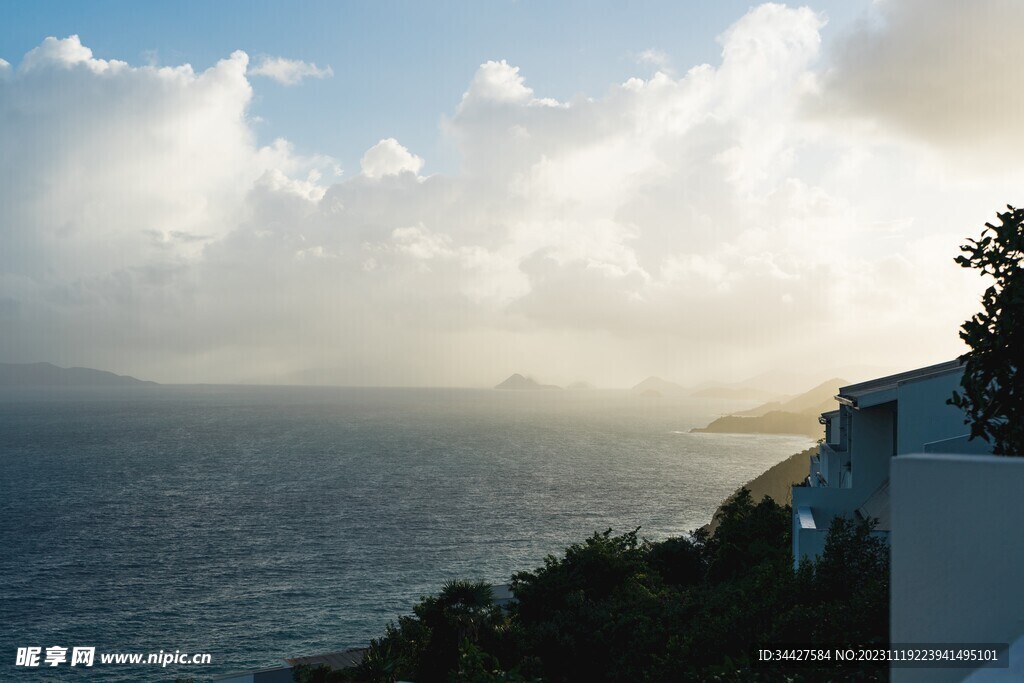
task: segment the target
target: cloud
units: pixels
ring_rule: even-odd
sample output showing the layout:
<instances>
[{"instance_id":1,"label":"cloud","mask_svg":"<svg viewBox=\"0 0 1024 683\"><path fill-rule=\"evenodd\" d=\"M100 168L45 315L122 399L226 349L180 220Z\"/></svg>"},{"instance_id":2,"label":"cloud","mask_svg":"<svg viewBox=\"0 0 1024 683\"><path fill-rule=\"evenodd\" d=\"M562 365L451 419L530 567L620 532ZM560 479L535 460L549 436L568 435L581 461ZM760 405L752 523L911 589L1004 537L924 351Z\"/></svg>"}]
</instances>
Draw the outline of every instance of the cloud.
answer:
<instances>
[{"instance_id":1,"label":"cloud","mask_svg":"<svg viewBox=\"0 0 1024 683\"><path fill-rule=\"evenodd\" d=\"M277 161L277 152L256 150L244 116L253 92L245 77L247 56L239 51L198 75L187 65L174 68L131 67L122 62L98 60L74 36L61 40L49 38L28 54L11 77L0 81L0 119L5 130L18 132L0 139L5 197L12 199L1 232L10 247L0 258L2 267L35 275L75 277L104 272L117 264L179 258L196 251L196 243L178 244L172 234L185 233L215 239L228 231L245 197L244 187Z\"/></svg>"},{"instance_id":2,"label":"cloud","mask_svg":"<svg viewBox=\"0 0 1024 683\"><path fill-rule=\"evenodd\" d=\"M116 355L123 349L148 356L147 344L165 345L161 335L179 339L189 323L177 316L199 292L199 271L206 248L225 238L254 207L260 180L278 173L307 174L320 161L297 158L285 143L259 149L245 116L253 93L246 76L247 56L239 51L199 74L187 65L157 68L96 59L76 36L63 39L49 38L25 56L12 74L0 80L0 126L10 133L0 138L0 173L4 207L0 230L0 286L4 295L16 301L10 322L18 330L0 349L8 357L68 358L73 353Z\"/></svg>"},{"instance_id":3,"label":"cloud","mask_svg":"<svg viewBox=\"0 0 1024 683\"><path fill-rule=\"evenodd\" d=\"M816 109L825 114L862 120L898 134L908 134L937 148L970 154L985 153L989 159L1024 141L1024 131L1019 124L1019 113L1024 105L1024 72L1018 67L1024 60L1024 48L1014 29L1024 21L1024 4L995 0L964 3L953 0L906 0L878 3L876 16L849 33L833 50L831 68L822 76Z\"/></svg>"},{"instance_id":4,"label":"cloud","mask_svg":"<svg viewBox=\"0 0 1024 683\"><path fill-rule=\"evenodd\" d=\"M663 72L613 85L600 95L559 102L534 91L518 68L502 60L482 63L441 128L462 155L458 173L420 175L426 162L392 137L367 146L359 173L339 177L331 158L299 155L285 139L258 146L247 111L253 96L247 55L238 51L201 73L187 65L160 68L99 61L75 38L49 39L0 79L0 261L0 358L107 367L167 381L330 381L354 384L493 384L514 370L565 382L586 378L603 385L628 385L653 372L687 382L747 374L778 366L830 368L856 362L913 366L958 353L957 326L976 307L977 284L952 264L960 241L1017 192L1024 178L1009 164L995 180L946 163L899 134L877 136L841 117L807 113L845 47L823 41L824 20L812 11L765 4L749 11L721 34L722 59L675 76Z\"/></svg>"},{"instance_id":5,"label":"cloud","mask_svg":"<svg viewBox=\"0 0 1024 683\"><path fill-rule=\"evenodd\" d=\"M361 173L368 178L378 178L389 175L395 175L406 172L414 174L418 173L424 164L424 160L410 152L393 137L381 140L364 154L361 160Z\"/></svg>"},{"instance_id":6,"label":"cloud","mask_svg":"<svg viewBox=\"0 0 1024 683\"><path fill-rule=\"evenodd\" d=\"M333 69L329 66L320 69L315 63L309 63L299 60L294 60L281 57L273 57L263 56L256 65L249 69L249 75L266 77L284 85L296 85L306 78L316 78L321 79L333 76Z\"/></svg>"},{"instance_id":7,"label":"cloud","mask_svg":"<svg viewBox=\"0 0 1024 683\"><path fill-rule=\"evenodd\" d=\"M672 74L671 60L663 50L652 48L648 48L635 56L635 59L638 64L650 64L656 67L661 71L667 74Z\"/></svg>"},{"instance_id":8,"label":"cloud","mask_svg":"<svg viewBox=\"0 0 1024 683\"><path fill-rule=\"evenodd\" d=\"M57 68L69 69L80 66L96 73L103 73L109 70L117 70L127 68L127 63L115 60L110 61L93 58L93 54L90 49L82 45L78 35L72 35L65 39L59 40L53 37L46 38L40 46L34 48L25 55L19 68L26 72L36 69Z\"/></svg>"},{"instance_id":9,"label":"cloud","mask_svg":"<svg viewBox=\"0 0 1024 683\"><path fill-rule=\"evenodd\" d=\"M532 98L533 90L525 85L524 79L519 74L519 68L510 65L504 60L487 62L480 66L473 78L469 88L463 95L463 103L471 103L475 101L487 101L503 103L516 103L527 102Z\"/></svg>"},{"instance_id":10,"label":"cloud","mask_svg":"<svg viewBox=\"0 0 1024 683\"><path fill-rule=\"evenodd\" d=\"M524 104L531 106L559 106L558 102L551 98L533 98L533 89L525 85L525 80L519 73L519 68L508 64L506 60L485 62L478 68L467 90L463 95L458 111L463 115L474 108L488 110L494 107L519 105Z\"/></svg>"}]
</instances>

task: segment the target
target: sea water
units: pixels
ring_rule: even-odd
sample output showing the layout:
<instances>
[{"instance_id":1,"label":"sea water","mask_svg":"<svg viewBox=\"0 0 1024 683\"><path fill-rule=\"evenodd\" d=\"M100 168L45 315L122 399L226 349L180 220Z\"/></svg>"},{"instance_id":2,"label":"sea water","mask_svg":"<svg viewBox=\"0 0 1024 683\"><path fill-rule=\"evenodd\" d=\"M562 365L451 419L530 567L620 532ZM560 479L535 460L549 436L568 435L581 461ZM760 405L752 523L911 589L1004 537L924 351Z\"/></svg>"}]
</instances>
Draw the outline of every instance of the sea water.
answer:
<instances>
[{"instance_id":1,"label":"sea water","mask_svg":"<svg viewBox=\"0 0 1024 683\"><path fill-rule=\"evenodd\" d=\"M0 394L0 679L158 681L190 676L199 681L236 671L281 665L282 659L364 645L422 597L454 577L506 583L514 571L538 567L546 556L607 528L656 540L685 533L706 523L718 504L739 485L812 442L801 436L688 434L722 413L751 404L642 397L623 391L535 391L280 387L160 386L97 389L5 390ZM49 646L96 648L96 653L210 652L212 663L204 666L113 665L38 667L15 667L18 647Z\"/></svg>"}]
</instances>

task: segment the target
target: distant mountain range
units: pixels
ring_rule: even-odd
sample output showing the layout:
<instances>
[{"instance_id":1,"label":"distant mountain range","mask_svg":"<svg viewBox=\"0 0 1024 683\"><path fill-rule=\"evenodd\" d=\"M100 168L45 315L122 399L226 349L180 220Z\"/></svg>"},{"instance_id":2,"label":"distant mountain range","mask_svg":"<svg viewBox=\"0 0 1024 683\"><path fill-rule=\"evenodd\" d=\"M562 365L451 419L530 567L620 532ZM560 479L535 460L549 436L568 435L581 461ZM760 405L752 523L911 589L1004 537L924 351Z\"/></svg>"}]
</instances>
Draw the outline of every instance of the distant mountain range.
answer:
<instances>
[{"instance_id":1,"label":"distant mountain range","mask_svg":"<svg viewBox=\"0 0 1024 683\"><path fill-rule=\"evenodd\" d=\"M815 438L822 436L823 428L818 422L819 414L837 408L834 398L840 387L850 383L835 377L801 394L785 401L768 402L753 409L718 418L705 427L691 430L700 433L751 433L800 434Z\"/></svg>"},{"instance_id":2,"label":"distant mountain range","mask_svg":"<svg viewBox=\"0 0 1024 683\"><path fill-rule=\"evenodd\" d=\"M155 382L146 381L105 371L82 367L62 368L49 363L19 364L0 363L0 387L28 387L39 386L43 387L72 386L120 386L155 385Z\"/></svg>"},{"instance_id":3,"label":"distant mountain range","mask_svg":"<svg viewBox=\"0 0 1024 683\"><path fill-rule=\"evenodd\" d=\"M537 390L559 390L562 388L555 385L550 385L540 384L531 378L515 373L493 388L500 390L526 391Z\"/></svg>"},{"instance_id":4,"label":"distant mountain range","mask_svg":"<svg viewBox=\"0 0 1024 683\"><path fill-rule=\"evenodd\" d=\"M786 395L793 396L804 392L806 388L820 382L823 376L828 376L846 378L848 384L885 376L899 372L901 367L846 364L846 365L828 368L821 368L820 372L812 370L803 371L789 367L782 369L773 369L745 379L737 385L774 392L778 395Z\"/></svg>"},{"instance_id":5,"label":"distant mountain range","mask_svg":"<svg viewBox=\"0 0 1024 683\"><path fill-rule=\"evenodd\" d=\"M650 376L639 383L632 388L632 392L644 396L652 397L671 396L682 396L689 395L690 391L687 388L673 382L654 376Z\"/></svg>"},{"instance_id":6,"label":"distant mountain range","mask_svg":"<svg viewBox=\"0 0 1024 683\"><path fill-rule=\"evenodd\" d=\"M839 378L832 378L797 396L784 401L775 401L766 403L750 410L735 413L735 415L745 417L759 417L774 411L803 414L812 413L817 416L824 412L835 409L837 405L834 397L838 392L840 387L851 383L847 380Z\"/></svg>"},{"instance_id":7,"label":"distant mountain range","mask_svg":"<svg viewBox=\"0 0 1024 683\"><path fill-rule=\"evenodd\" d=\"M773 399L778 399L779 395L778 393L747 386L711 386L694 391L690 395L695 398L734 400L760 400L765 401Z\"/></svg>"},{"instance_id":8,"label":"distant mountain range","mask_svg":"<svg viewBox=\"0 0 1024 683\"><path fill-rule=\"evenodd\" d=\"M687 397L709 399L740 400L761 400L778 399L779 393L741 385L708 385L698 388L689 388L656 376L650 376L633 387L631 391L642 396L653 397L665 396L670 397Z\"/></svg>"}]
</instances>

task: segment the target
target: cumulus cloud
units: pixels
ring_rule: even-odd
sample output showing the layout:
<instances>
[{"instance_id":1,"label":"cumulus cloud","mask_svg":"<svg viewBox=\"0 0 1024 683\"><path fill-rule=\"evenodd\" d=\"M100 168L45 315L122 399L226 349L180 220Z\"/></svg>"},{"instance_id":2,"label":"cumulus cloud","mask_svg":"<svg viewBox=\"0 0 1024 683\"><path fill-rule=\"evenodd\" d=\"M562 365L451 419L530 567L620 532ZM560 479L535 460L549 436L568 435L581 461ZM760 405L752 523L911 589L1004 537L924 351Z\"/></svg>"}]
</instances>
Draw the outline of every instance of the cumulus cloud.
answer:
<instances>
[{"instance_id":1,"label":"cumulus cloud","mask_svg":"<svg viewBox=\"0 0 1024 683\"><path fill-rule=\"evenodd\" d=\"M253 93L245 77L247 56L239 51L198 75L187 65L174 68L131 67L122 62L99 60L74 36L61 40L49 38L28 54L11 77L0 82L0 122L9 133L0 139L7 217L0 230L11 247L0 258L4 271L77 277L105 272L116 265L154 260L165 262L197 250L196 241L181 242L174 235L189 234L216 240L228 231L244 199L245 187L277 160L278 153L257 151L244 114Z\"/></svg>"},{"instance_id":2,"label":"cumulus cloud","mask_svg":"<svg viewBox=\"0 0 1024 683\"><path fill-rule=\"evenodd\" d=\"M29 51L24 57L20 66L21 70L27 72L35 69L58 68L72 68L76 66L80 66L96 73L102 73L111 69L116 70L126 68L127 63L115 60L110 61L93 58L93 54L90 49L82 45L78 35L72 35L65 39L59 40L53 37L48 37L37 47Z\"/></svg>"},{"instance_id":3,"label":"cumulus cloud","mask_svg":"<svg viewBox=\"0 0 1024 683\"><path fill-rule=\"evenodd\" d=\"M610 86L601 96L560 102L535 92L518 68L502 60L482 63L441 128L462 153L456 174L420 176L425 161L391 137L369 145L358 173L337 179L332 159L298 156L287 140L257 146L247 114L253 91L245 53L237 52L201 73L186 66L156 68L96 60L76 38L47 40L0 80L0 163L0 314L2 359L102 366L169 381L328 381L355 384L493 384L512 371L531 372L562 383L578 379L623 386L654 372L691 382L795 365L826 369L855 362L894 365L936 362L959 351L956 328L975 306L976 287L951 263L961 240L1018 191L1022 178L1010 168L998 181L980 183L970 170L942 164L931 152L807 110L838 60L822 40L823 19L809 10L766 5L752 9L722 33L719 63L694 66L678 77L663 72Z\"/></svg>"},{"instance_id":4,"label":"cumulus cloud","mask_svg":"<svg viewBox=\"0 0 1024 683\"><path fill-rule=\"evenodd\" d=\"M418 173L424 164L424 160L410 152L393 137L381 140L367 151L361 159L361 173L368 178L376 178L408 172L414 174Z\"/></svg>"},{"instance_id":5,"label":"cumulus cloud","mask_svg":"<svg viewBox=\"0 0 1024 683\"><path fill-rule=\"evenodd\" d=\"M519 75L519 68L510 65L504 60L486 62L479 68L474 76L469 88L463 96L463 103L478 101L489 101L507 103L528 102L532 97L533 93L532 89L526 86L523 77Z\"/></svg>"},{"instance_id":6,"label":"cumulus cloud","mask_svg":"<svg viewBox=\"0 0 1024 683\"><path fill-rule=\"evenodd\" d=\"M333 69L329 66L322 68L313 63L279 57L273 57L263 56L249 71L250 75L266 77L284 85L296 85L306 78L314 78L321 79L333 76Z\"/></svg>"},{"instance_id":7,"label":"cumulus cloud","mask_svg":"<svg viewBox=\"0 0 1024 683\"><path fill-rule=\"evenodd\" d=\"M506 60L489 61L481 65L475 74L468 89L463 95L459 108L459 113L464 114L473 108L489 108L502 105L509 106L525 104L529 106L559 106L558 102L551 98L534 98L532 88L526 86L524 77L520 75L519 68L508 64Z\"/></svg>"}]
</instances>

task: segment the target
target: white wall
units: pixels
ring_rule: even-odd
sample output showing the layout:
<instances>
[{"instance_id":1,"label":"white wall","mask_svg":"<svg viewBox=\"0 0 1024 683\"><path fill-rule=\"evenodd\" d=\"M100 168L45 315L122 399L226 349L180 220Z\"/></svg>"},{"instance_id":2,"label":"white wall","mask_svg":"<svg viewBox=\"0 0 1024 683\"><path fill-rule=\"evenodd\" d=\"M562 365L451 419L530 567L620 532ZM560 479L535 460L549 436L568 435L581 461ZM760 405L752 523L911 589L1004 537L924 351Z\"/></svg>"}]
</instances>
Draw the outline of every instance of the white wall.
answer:
<instances>
[{"instance_id":1,"label":"white wall","mask_svg":"<svg viewBox=\"0 0 1024 683\"><path fill-rule=\"evenodd\" d=\"M954 390L960 388L961 371L905 382L899 386L898 453L924 453L924 444L967 434L971 429L964 423L964 414L961 409L945 404L946 399L950 398Z\"/></svg>"},{"instance_id":2,"label":"white wall","mask_svg":"<svg viewBox=\"0 0 1024 683\"><path fill-rule=\"evenodd\" d=\"M891 475L892 517L891 642L1016 642L1024 632L1024 459L988 456L928 454L899 456L893 460ZM892 668L892 683L933 683L960 682L973 673L968 669L924 669ZM970 681L1024 681L1024 660L1011 658L1011 668L980 671Z\"/></svg>"},{"instance_id":3,"label":"white wall","mask_svg":"<svg viewBox=\"0 0 1024 683\"><path fill-rule=\"evenodd\" d=\"M894 410L891 404L859 409L853 414L851 439L850 443L851 453L853 485L862 497L855 506L864 502L888 479L890 462L894 453L893 431L895 426ZM848 514L853 514L851 509Z\"/></svg>"},{"instance_id":4,"label":"white wall","mask_svg":"<svg viewBox=\"0 0 1024 683\"><path fill-rule=\"evenodd\" d=\"M792 521L794 566L798 565L802 557L814 558L822 553L826 534L835 516L851 516L858 505L863 502L863 493L855 489L843 489L827 487L792 487L792 504L793 510ZM812 509L816 526L815 530L801 528L799 514L801 507Z\"/></svg>"}]
</instances>

